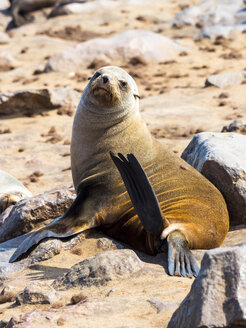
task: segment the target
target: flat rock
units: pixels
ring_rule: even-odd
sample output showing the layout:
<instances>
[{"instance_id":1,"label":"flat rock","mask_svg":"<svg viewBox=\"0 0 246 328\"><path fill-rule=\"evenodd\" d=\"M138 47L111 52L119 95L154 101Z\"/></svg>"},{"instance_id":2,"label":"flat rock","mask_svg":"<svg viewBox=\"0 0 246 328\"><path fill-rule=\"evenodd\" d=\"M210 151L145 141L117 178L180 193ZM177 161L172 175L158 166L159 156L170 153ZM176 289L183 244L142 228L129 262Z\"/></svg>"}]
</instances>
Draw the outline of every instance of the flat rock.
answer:
<instances>
[{"instance_id":1,"label":"flat rock","mask_svg":"<svg viewBox=\"0 0 246 328\"><path fill-rule=\"evenodd\" d=\"M246 242L233 247L222 249L216 249L206 252L202 260L200 272L198 276L193 283L190 291L179 307L174 313L167 327L172 328L180 327L185 328L202 327L207 328L232 327L234 328L246 326L246 297L245 293L246 287Z\"/></svg>"},{"instance_id":2,"label":"flat rock","mask_svg":"<svg viewBox=\"0 0 246 328\"><path fill-rule=\"evenodd\" d=\"M207 87L211 86L215 86L219 88L224 88L236 85L239 85L243 83L246 79L246 71L241 71L243 72L235 72L220 74L216 75L212 75L207 78L205 82L205 86Z\"/></svg>"},{"instance_id":3,"label":"flat rock","mask_svg":"<svg viewBox=\"0 0 246 328\"><path fill-rule=\"evenodd\" d=\"M62 107L69 108L76 108L80 98L80 94L76 91L69 88L69 87L66 87L55 90L48 89L34 90L24 90L18 91L11 93L0 93L0 115L25 114L33 114L36 112L45 111Z\"/></svg>"},{"instance_id":4,"label":"flat rock","mask_svg":"<svg viewBox=\"0 0 246 328\"><path fill-rule=\"evenodd\" d=\"M143 263L138 257L132 250L115 250L113 251L107 251L96 255L76 264L66 273L55 280L52 285L55 289L62 290L75 287L79 287L97 285L103 285L109 281L117 279L121 277L127 278L131 274L139 270L143 267Z\"/></svg>"},{"instance_id":5,"label":"flat rock","mask_svg":"<svg viewBox=\"0 0 246 328\"><path fill-rule=\"evenodd\" d=\"M185 160L191 165L199 171L219 189L225 198L230 216L230 221L232 224L245 223L246 219L246 157L245 151L246 145L246 137L243 135L235 133L219 133L205 132L195 135L181 156Z\"/></svg>"},{"instance_id":6,"label":"flat rock","mask_svg":"<svg viewBox=\"0 0 246 328\"><path fill-rule=\"evenodd\" d=\"M51 304L57 301L59 298L54 288L44 283L38 282L33 282L33 283L29 285L21 292L16 296L16 302L18 305L25 304Z\"/></svg>"},{"instance_id":7,"label":"flat rock","mask_svg":"<svg viewBox=\"0 0 246 328\"><path fill-rule=\"evenodd\" d=\"M73 187L69 186L60 186L44 193L20 201L13 206L9 214L6 217L4 211L0 217L0 243L29 232L35 228L35 230L48 223L52 220L63 215L68 208L72 203L76 196Z\"/></svg>"},{"instance_id":8,"label":"flat rock","mask_svg":"<svg viewBox=\"0 0 246 328\"><path fill-rule=\"evenodd\" d=\"M75 71L79 68L84 67L88 67L92 63L96 61L103 61L106 65L112 62L116 63L120 61L121 65L137 58L138 61L146 64L150 62L160 62L171 59L173 60L177 55L187 49L185 49L170 39L160 34L145 30L129 30L107 38L98 38L92 39L65 50L49 59L45 68L46 71L56 71L60 72Z\"/></svg>"}]
</instances>

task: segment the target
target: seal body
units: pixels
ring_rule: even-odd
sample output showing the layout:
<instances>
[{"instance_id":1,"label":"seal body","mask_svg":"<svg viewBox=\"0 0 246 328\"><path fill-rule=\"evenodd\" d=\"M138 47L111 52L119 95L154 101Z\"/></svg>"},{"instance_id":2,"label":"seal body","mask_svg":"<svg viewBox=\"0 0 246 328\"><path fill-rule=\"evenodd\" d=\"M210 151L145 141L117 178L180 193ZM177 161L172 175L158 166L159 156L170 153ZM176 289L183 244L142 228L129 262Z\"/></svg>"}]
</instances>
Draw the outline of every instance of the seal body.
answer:
<instances>
[{"instance_id":1,"label":"seal body","mask_svg":"<svg viewBox=\"0 0 246 328\"><path fill-rule=\"evenodd\" d=\"M101 106L96 107L88 101L89 97L86 90L77 109L74 120L71 147L71 163L74 186L77 190L79 185L85 181L98 186L92 197L97 205L94 216L98 218L98 224L103 225L106 232L116 238L128 243L141 250L150 253L155 253L153 242L153 236L147 233L135 213L118 173L109 159L108 151L127 153L133 152L143 167L148 176L158 198L163 215L170 222L163 234L166 238L170 232L177 229L185 232L191 249L196 248L208 249L218 247L224 239L228 230L229 224L228 214L225 202L221 194L210 182L191 166L175 155L167 148L152 137L140 115L138 107L138 98L132 96L132 102L122 101L113 108L106 109ZM126 80L120 74L121 70L108 67L98 71L110 78L113 84L113 74L117 75L117 80ZM138 94L134 81L131 86L132 94Z\"/></svg>"},{"instance_id":2,"label":"seal body","mask_svg":"<svg viewBox=\"0 0 246 328\"><path fill-rule=\"evenodd\" d=\"M0 213L2 213L5 209L11 205L15 204L18 201L24 198L31 197L32 195L30 191L26 188L25 188L23 184L15 178L6 172L0 170Z\"/></svg>"},{"instance_id":3,"label":"seal body","mask_svg":"<svg viewBox=\"0 0 246 328\"><path fill-rule=\"evenodd\" d=\"M91 79L84 91L76 112L73 125L71 148L71 162L73 181L77 194L77 198L68 211L61 219L41 229L23 243L13 256L12 261L16 260L32 246L44 238L52 236L61 238L91 228L100 226L109 235L130 245L139 250L153 255L160 251L160 241L167 238L175 248L183 250L187 244L187 249L207 249L218 247L224 239L228 231L229 221L226 204L221 194L209 181L193 168L152 137L141 117L139 111L139 97L137 87L133 79L123 70L117 67L110 66L99 69ZM133 206L119 173L109 155L110 150L115 153L120 152L124 154L133 153L145 171L158 199L163 218L163 228L158 237L147 229L139 218Z\"/></svg>"}]
</instances>

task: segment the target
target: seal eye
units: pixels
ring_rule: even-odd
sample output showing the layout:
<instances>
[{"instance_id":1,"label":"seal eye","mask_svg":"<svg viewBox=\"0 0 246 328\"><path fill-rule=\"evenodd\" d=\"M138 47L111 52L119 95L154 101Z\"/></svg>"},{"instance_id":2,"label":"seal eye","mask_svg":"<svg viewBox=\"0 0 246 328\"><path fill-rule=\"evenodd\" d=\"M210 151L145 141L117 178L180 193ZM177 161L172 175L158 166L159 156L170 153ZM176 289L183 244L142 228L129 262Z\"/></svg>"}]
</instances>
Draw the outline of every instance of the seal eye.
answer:
<instances>
[{"instance_id":1,"label":"seal eye","mask_svg":"<svg viewBox=\"0 0 246 328\"><path fill-rule=\"evenodd\" d=\"M127 87L127 83L124 81L120 80L119 83L120 81L120 86L125 89Z\"/></svg>"}]
</instances>

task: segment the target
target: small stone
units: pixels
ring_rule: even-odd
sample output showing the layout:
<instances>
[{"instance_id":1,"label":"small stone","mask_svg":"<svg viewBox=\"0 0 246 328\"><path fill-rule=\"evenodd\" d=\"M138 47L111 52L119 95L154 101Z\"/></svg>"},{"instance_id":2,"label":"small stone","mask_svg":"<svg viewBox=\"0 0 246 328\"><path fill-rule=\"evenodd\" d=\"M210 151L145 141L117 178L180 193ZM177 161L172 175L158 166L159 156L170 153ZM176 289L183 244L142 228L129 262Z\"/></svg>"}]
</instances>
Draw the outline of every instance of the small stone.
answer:
<instances>
[{"instance_id":1,"label":"small stone","mask_svg":"<svg viewBox=\"0 0 246 328\"><path fill-rule=\"evenodd\" d=\"M94 285L96 286L105 284L109 281L117 279L121 277L127 277L131 274L139 270L143 267L143 263L132 250L116 250L112 251L107 251L103 253L98 254L83 261L74 265L67 273L60 276L51 284L55 289L62 290L75 287L91 286Z\"/></svg>"},{"instance_id":2,"label":"small stone","mask_svg":"<svg viewBox=\"0 0 246 328\"><path fill-rule=\"evenodd\" d=\"M57 293L54 289L54 288L44 283L36 282L29 285L21 292L16 296L16 302L18 305L25 304L51 304L57 301L58 299Z\"/></svg>"}]
</instances>

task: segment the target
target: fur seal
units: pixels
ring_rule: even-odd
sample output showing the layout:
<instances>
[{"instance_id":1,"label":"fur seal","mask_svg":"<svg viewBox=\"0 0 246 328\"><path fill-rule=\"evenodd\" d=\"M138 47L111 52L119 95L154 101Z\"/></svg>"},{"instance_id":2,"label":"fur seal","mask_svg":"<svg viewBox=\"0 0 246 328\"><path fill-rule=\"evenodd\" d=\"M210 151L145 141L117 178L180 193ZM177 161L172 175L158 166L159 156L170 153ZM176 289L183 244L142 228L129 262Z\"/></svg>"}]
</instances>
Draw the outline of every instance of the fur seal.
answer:
<instances>
[{"instance_id":1,"label":"fur seal","mask_svg":"<svg viewBox=\"0 0 246 328\"><path fill-rule=\"evenodd\" d=\"M24 198L31 197L32 195L30 191L26 188L25 188L23 184L15 178L9 174L5 172L0 170L0 213L2 213L6 208Z\"/></svg>"},{"instance_id":2,"label":"fur seal","mask_svg":"<svg viewBox=\"0 0 246 328\"><path fill-rule=\"evenodd\" d=\"M141 251L154 255L168 247L168 270L170 275L196 276L199 270L194 257L189 249L208 249L220 246L228 231L229 225L228 211L224 200L221 194L207 179L151 136L139 113L139 96L136 84L130 75L118 67L110 66L99 69L90 80L83 93L74 118L71 147L71 162L73 181L77 194L77 198L62 218L35 232L22 243L10 259L11 262L21 259L29 249L46 237L64 238L94 227L101 227L105 233L132 246ZM125 158L120 152L130 155ZM113 153L119 153L118 157Z\"/></svg>"}]
</instances>

